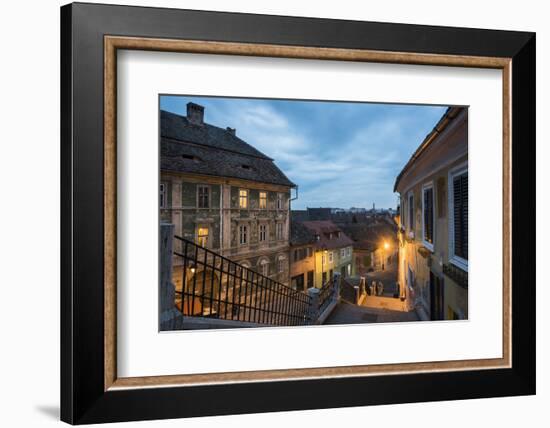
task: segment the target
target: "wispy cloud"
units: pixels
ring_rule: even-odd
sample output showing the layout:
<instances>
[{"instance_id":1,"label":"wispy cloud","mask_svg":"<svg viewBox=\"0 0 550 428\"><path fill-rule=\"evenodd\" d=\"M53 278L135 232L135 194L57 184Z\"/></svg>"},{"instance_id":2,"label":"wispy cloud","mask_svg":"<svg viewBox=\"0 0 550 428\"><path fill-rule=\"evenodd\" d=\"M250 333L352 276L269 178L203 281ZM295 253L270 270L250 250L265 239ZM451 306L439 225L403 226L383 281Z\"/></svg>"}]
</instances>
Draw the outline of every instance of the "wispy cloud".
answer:
<instances>
[{"instance_id":1,"label":"wispy cloud","mask_svg":"<svg viewBox=\"0 0 550 428\"><path fill-rule=\"evenodd\" d=\"M186 102L192 101L205 106L205 121L221 127L229 126L237 129L237 135L273 159L282 171L299 186L299 198L293 204L294 208L321 206L342 207L370 207L374 201L378 207L395 207L397 197L393 193L393 185L396 176L414 151L444 112L445 107L376 104L216 98L208 97L170 97L161 98L161 108L184 115Z\"/></svg>"}]
</instances>

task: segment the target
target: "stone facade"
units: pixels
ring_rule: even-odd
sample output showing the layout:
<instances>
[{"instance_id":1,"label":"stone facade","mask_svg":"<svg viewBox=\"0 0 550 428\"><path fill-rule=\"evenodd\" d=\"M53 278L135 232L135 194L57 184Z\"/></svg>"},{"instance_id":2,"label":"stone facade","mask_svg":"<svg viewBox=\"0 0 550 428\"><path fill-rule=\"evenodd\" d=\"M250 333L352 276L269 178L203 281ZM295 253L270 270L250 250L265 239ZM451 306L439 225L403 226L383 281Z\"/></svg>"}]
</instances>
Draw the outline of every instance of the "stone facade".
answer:
<instances>
[{"instance_id":1,"label":"stone facade","mask_svg":"<svg viewBox=\"0 0 550 428\"><path fill-rule=\"evenodd\" d=\"M275 164L273 160L238 137L236 128L222 128L206 123L204 106L188 102L186 117L161 110L160 221L174 225L174 235L184 238L285 285L289 284L289 215L291 188L295 186ZM177 292L183 289L182 259L175 255L173 277ZM189 267L185 277L190 281L201 273ZM214 277L206 281L215 284L222 283L226 279ZM175 241L174 251L181 250L181 241Z\"/></svg>"},{"instance_id":2,"label":"stone facade","mask_svg":"<svg viewBox=\"0 0 550 428\"><path fill-rule=\"evenodd\" d=\"M289 209L290 189L282 186L271 185L227 179L220 177L197 177L185 174L161 173L161 183L171 194L161 212L161 220L175 224L175 234L195 242L246 267L251 268L285 285L289 285ZM181 289L181 258L174 257L174 280L177 289ZM208 202L202 201L199 208L199 189L208 189ZM239 206L239 193L246 191L246 209ZM260 192L265 203L260 209Z\"/></svg>"}]
</instances>

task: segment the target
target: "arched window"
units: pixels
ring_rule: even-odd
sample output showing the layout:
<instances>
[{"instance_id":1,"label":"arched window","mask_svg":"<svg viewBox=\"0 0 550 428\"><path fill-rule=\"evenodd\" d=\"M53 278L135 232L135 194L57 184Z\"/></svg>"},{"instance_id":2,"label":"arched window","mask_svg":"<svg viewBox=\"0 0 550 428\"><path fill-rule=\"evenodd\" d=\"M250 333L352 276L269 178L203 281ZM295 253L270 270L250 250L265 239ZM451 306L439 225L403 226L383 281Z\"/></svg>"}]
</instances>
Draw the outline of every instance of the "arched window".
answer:
<instances>
[{"instance_id":1,"label":"arched window","mask_svg":"<svg viewBox=\"0 0 550 428\"><path fill-rule=\"evenodd\" d=\"M286 258L284 255L280 255L278 258L277 263L277 269L278 273L281 273L285 271L286 262Z\"/></svg>"},{"instance_id":2,"label":"arched window","mask_svg":"<svg viewBox=\"0 0 550 428\"><path fill-rule=\"evenodd\" d=\"M259 273L266 277L269 276L269 260L266 258L261 258L258 263L258 269Z\"/></svg>"}]
</instances>

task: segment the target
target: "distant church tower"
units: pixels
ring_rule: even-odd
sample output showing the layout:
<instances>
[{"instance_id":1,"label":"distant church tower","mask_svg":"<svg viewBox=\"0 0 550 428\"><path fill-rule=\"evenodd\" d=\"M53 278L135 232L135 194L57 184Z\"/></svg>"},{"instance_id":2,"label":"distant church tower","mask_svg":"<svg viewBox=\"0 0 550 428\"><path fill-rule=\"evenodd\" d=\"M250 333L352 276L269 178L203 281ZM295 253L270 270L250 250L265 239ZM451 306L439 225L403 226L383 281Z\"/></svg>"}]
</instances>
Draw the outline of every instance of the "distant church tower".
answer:
<instances>
[{"instance_id":1,"label":"distant church tower","mask_svg":"<svg viewBox=\"0 0 550 428\"><path fill-rule=\"evenodd\" d=\"M373 201L373 211L375 211L375 204Z\"/></svg>"}]
</instances>

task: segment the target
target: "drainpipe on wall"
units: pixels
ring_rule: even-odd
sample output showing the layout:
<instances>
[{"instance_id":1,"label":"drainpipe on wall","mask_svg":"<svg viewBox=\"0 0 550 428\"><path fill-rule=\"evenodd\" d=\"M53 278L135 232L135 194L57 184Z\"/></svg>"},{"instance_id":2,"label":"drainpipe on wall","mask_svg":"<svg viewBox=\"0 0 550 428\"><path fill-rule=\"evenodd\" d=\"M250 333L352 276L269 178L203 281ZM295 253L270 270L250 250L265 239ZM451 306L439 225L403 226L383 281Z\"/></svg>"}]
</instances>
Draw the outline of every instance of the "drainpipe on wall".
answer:
<instances>
[{"instance_id":1,"label":"drainpipe on wall","mask_svg":"<svg viewBox=\"0 0 550 428\"><path fill-rule=\"evenodd\" d=\"M295 195L296 195L295 197L290 199L290 202L294 200L298 199L298 188L299 188L297 184L296 186L296 191ZM289 207L290 209L290 204Z\"/></svg>"}]
</instances>

